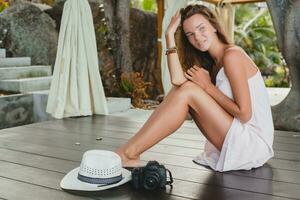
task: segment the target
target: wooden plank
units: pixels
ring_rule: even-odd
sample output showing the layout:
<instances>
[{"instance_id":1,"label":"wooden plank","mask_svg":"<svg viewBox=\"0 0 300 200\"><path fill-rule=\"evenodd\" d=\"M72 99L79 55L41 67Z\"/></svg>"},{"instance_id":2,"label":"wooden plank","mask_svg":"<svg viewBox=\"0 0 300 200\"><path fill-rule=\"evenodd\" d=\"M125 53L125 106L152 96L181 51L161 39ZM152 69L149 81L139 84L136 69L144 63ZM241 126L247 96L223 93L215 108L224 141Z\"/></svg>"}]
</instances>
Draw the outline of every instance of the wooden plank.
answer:
<instances>
[{"instance_id":1,"label":"wooden plank","mask_svg":"<svg viewBox=\"0 0 300 200\"><path fill-rule=\"evenodd\" d=\"M43 124L35 124L34 127L47 128L55 128L58 130L67 130L71 128L75 131L83 131L88 132L93 131L93 133L97 130L104 130L104 132L109 132L107 131L114 133L113 129L111 129L111 127L115 126L115 130L119 127L117 123L115 125L111 124L108 125L104 124L103 125L93 124L92 126L86 123L80 124L82 123L70 122L66 121L65 123L47 124L49 125ZM203 147L204 142L205 140L204 136L201 136L201 134L198 134L199 139L197 141L193 135L191 139L188 138L190 134L177 132L176 130L176 132L167 138L166 139L166 140L170 140L170 138L174 138L179 139L182 141L177 145L181 145L185 146L185 142L187 141L191 141L195 145L200 148ZM275 137L274 148L280 150L291 151L296 152L300 152L300 146L297 144L300 144L299 138L294 139L290 139L290 140L294 140L294 143L289 143L288 141L284 142L277 142L276 135ZM128 132L124 130L125 128L120 126L119 130L117 131L120 133L124 133L132 135L133 134L132 132ZM185 136L187 137L183 140L182 139L182 137L186 137ZM200 141L200 144L195 142ZM192 147L194 146L191 146L187 144L187 146ZM138 130L138 128L135 129ZM179 142L174 142L177 143Z\"/></svg>"},{"instance_id":2,"label":"wooden plank","mask_svg":"<svg viewBox=\"0 0 300 200\"><path fill-rule=\"evenodd\" d=\"M95 135L104 136L108 138L117 139L124 139L126 140L132 136L133 136L132 132L125 132L124 127L120 127L109 125L108 129L106 125L102 126L94 125L90 128L87 124L81 125L83 124L72 122L70 125L67 121L65 124L49 124L46 126L41 124L33 126L37 129L44 129L57 130L68 133L75 133L79 134L81 133ZM194 151L188 155L193 157L199 153L198 149L203 150L204 146L205 138L199 140L193 139L195 138L188 139L188 135L186 134L176 132L159 143L160 144L167 144L170 148L179 146L182 147L187 147ZM274 145L275 154L275 158L282 159L298 161L300 160L300 146L297 144L291 144L279 143L275 142ZM186 136L186 140L181 138ZM110 127L116 127L111 129ZM173 152L178 152L177 150Z\"/></svg>"},{"instance_id":3,"label":"wooden plank","mask_svg":"<svg viewBox=\"0 0 300 200\"><path fill-rule=\"evenodd\" d=\"M82 144L90 145L94 144L96 146L93 148L100 148L104 145L108 145L116 147L120 146L125 140L103 137L104 139L100 142L95 140L99 135L100 137L102 132L97 135L93 136L86 134L76 134L73 136L71 135L75 133L70 128L70 132L61 132L57 130L44 130L42 129L38 132L33 129L28 128L20 130L21 129L15 129L15 131L10 133L11 129L6 134L1 133L0 138L4 138L16 140L25 140L23 141L29 140L33 141L37 140L42 141L47 139L47 142L51 142L56 145L65 146L66 144L66 148L74 148L76 142L80 142L82 146ZM271 159L268 163L274 168L280 169L284 169L294 171L300 171L300 162L295 161L283 160ZM175 159L181 159L182 163L191 161L191 157L174 156L175 161L171 160L172 164L179 164ZM159 156L164 152L155 153L149 150L149 154L154 156ZM169 146L167 143L165 152ZM148 160L153 158L150 157ZM66 137L68 139L66 142ZM161 145L158 144L154 146ZM199 153L201 152L199 148ZM172 155L168 155L171 157Z\"/></svg>"},{"instance_id":4,"label":"wooden plank","mask_svg":"<svg viewBox=\"0 0 300 200\"><path fill-rule=\"evenodd\" d=\"M67 121L76 121L76 123L83 122L88 124L92 127L96 125L97 124L101 124L103 127L103 124L108 125L112 125L120 127L129 128L133 128L137 131L143 125L144 121L144 119L139 121L134 121L131 119L118 116L106 116L99 115L91 117L70 118L66 118L62 120L57 120L47 121L39 123L31 124L23 126L21 127L31 126L29 127L40 126L40 124L46 125L44 124L62 124L66 122ZM191 122L187 119L185 122L176 132L180 133L196 135L198 136L200 132L196 126L195 123ZM300 133L298 132L286 131L275 130L275 136L286 137L296 139L298 142L300 139ZM200 138L201 136L203 134L200 134ZM12 128L13 129L16 127Z\"/></svg>"},{"instance_id":5,"label":"wooden plank","mask_svg":"<svg viewBox=\"0 0 300 200\"><path fill-rule=\"evenodd\" d=\"M132 136L132 133L136 131L139 128L134 128L122 127L115 125L102 125L100 126L97 124L90 125L91 127L80 124L73 121L73 123L77 123L76 128L74 126L74 132L82 131L86 134L93 133L91 134L96 134L101 130L111 131L115 132L116 131L121 134L125 134L129 137L128 138ZM275 145L275 158L278 159L283 159L288 160L299 161L300 159L300 153L295 152L291 151L290 146L288 145L284 145L278 144L281 149L282 150L277 150L277 143L281 143L283 142L276 142ZM167 137L170 138L175 138L185 141L183 140L203 141L203 143L206 139L200 134L194 135L183 133L179 133L177 130L176 132L169 136ZM56 128L63 126L61 125L57 125L57 123L55 124L49 124L48 126L40 125L35 125L35 127L47 129L49 128L52 129L58 129ZM197 151L199 150L195 150L190 148L191 149L186 149L186 150L183 155L187 155L193 157L200 152ZM300 144L299 138L293 139L295 138L288 138L284 137L285 141L287 139L294 141L294 144ZM108 134L111 135L107 137L111 137L114 138L121 137L125 137L118 134ZM178 155L178 151L174 150L178 147L171 146L168 148L175 149L172 151L168 151L171 152L176 152ZM203 149L203 145L199 145L199 149ZM279 141L281 140L277 140L278 136L275 136L275 141ZM166 139L163 141L167 141L170 139ZM67 123L66 120L64 126ZM59 129L62 130L64 129Z\"/></svg>"},{"instance_id":6,"label":"wooden plank","mask_svg":"<svg viewBox=\"0 0 300 200\"><path fill-rule=\"evenodd\" d=\"M65 159L65 155L69 155L67 160L72 161L80 161L81 157L81 153L90 149L99 149L99 147L91 146L83 144L79 145L81 146L75 150L71 149L66 149L62 147L53 146L48 142L44 140L46 142L40 142L40 144L29 143L22 141L21 142L15 141L9 141L1 139L0 143L0 147L5 149L23 152L32 154L36 154L48 157L52 157L53 154L56 157L54 158ZM273 180L292 183L300 184L300 172L289 171L277 169L272 169L269 167L262 167L257 169L249 171L239 171L227 172L227 173L241 176L245 176L253 178L257 178L269 180ZM202 167L202 168L195 165L190 161L186 161L185 167L190 170L191 167L186 167L187 166L191 164L195 167L191 169L193 170L201 171L199 173L211 172L212 171ZM114 150L115 148L110 146L106 146L102 145L100 149ZM169 158L167 161L163 161L171 166L173 164L169 164ZM174 164L174 168L178 167L182 170L180 166ZM148 159L144 159L144 164ZM143 159L145 154L142 158Z\"/></svg>"},{"instance_id":7,"label":"wooden plank","mask_svg":"<svg viewBox=\"0 0 300 200\"><path fill-rule=\"evenodd\" d=\"M123 125L118 122L120 121L111 121L107 123L101 123L101 121L93 123L92 126L90 123L79 121L79 122L75 120L66 120L62 121L58 121L52 124L52 123L47 126L48 127L54 127L57 125L65 125L71 123L72 123L76 126L85 127L92 129L118 131L121 133L127 133L132 134L138 131L142 124L138 124L140 125L133 127L121 126ZM197 133L193 134L188 134L189 132L178 130L172 134L167 138L175 138L185 140L201 141L205 141L207 139L201 133L196 126L192 129ZM287 144L300 144L300 137L293 137L277 136L274 138L275 142ZM39 127L44 126L43 124L36 124L35 126ZM126 121L126 125L128 125L128 121Z\"/></svg>"},{"instance_id":8,"label":"wooden plank","mask_svg":"<svg viewBox=\"0 0 300 200\"><path fill-rule=\"evenodd\" d=\"M118 121L113 123L111 122L103 124L95 123L92 124L88 123L83 123L72 120L66 120L63 122L59 122L54 124L50 124L46 127L54 127L54 129L57 125L59 127L65 126L69 124L71 124L71 126L76 126L76 129L80 128L81 129L89 129L88 132L92 129L102 130L117 131L120 133L124 133L128 134L133 135L133 133L137 132L142 125L140 125L137 127L125 127L120 125ZM197 133L195 134L188 134L187 132L179 131L181 130L176 131L167 138L174 138L179 139L185 141L185 140L200 141L204 142L206 139L196 127L193 129L196 129ZM298 147L300 143L300 137L296 137L292 138L288 137L277 136L276 135L274 139L275 143L292 144L297 144L296 146ZM44 125L37 124L36 126L39 127L44 127Z\"/></svg>"},{"instance_id":9,"label":"wooden plank","mask_svg":"<svg viewBox=\"0 0 300 200\"><path fill-rule=\"evenodd\" d=\"M230 199L251 199L251 197L255 199L278 199L278 197L288 197L293 198L298 195L298 185L272 181L244 178L238 177L233 175L217 173L203 174L189 170L176 169L172 169L175 180L173 189L170 193L176 195L195 199L199 197L198 194L213 195L216 193L230 195ZM65 173L79 165L79 163L74 165L65 159L61 160L54 158L14 151L0 149L0 155L5 155L6 162L0 160L0 176L4 176L11 179L18 180L31 183L31 184L40 185L51 188L57 188L59 182ZM241 188L238 190L232 188L233 185ZM126 194L131 191L123 188L120 192L126 190ZM254 194L248 191L252 189L256 192ZM266 195L271 193L276 196ZM104 196L97 196L102 199ZM210 193L205 193L207 189ZM281 191L283 187L285 191ZM228 185L231 187L224 187ZM121 195L119 193L116 197ZM204 184L200 183L204 181Z\"/></svg>"},{"instance_id":10,"label":"wooden plank","mask_svg":"<svg viewBox=\"0 0 300 200\"><path fill-rule=\"evenodd\" d=\"M18 181L31 180L45 172L45 177L51 176L48 171L52 173L65 174L69 169L65 169L65 171L56 171L56 169L62 169L71 163L79 164L83 152L89 149L93 148L113 150L131 136L130 131L124 131L120 133L124 128L120 125L118 119L111 118L107 119L102 117L91 120L81 120L82 118L77 119L50 122L5 130L0 131L0 165L0 174L13 169L12 165L20 165L20 168L16 167L19 173L9 173L20 177ZM167 165L173 173L175 177L175 190L170 191L172 199L180 196L191 199L275 199L286 199L288 198L297 199L300 195L298 190L300 181L299 162L275 159L270 160L266 166L258 169L247 171L238 171L223 173L216 173L210 170L191 163L191 159L192 153L202 151L198 146L191 148L187 145L196 145L202 142L201 140L193 140L193 133L184 141L186 145L178 145L184 139L176 136L168 139L165 144L155 145L156 149L151 149L141 156L145 164L146 160L155 159ZM178 150L180 155L173 155L168 152L170 148ZM24 170L32 178L24 177L21 175ZM104 139L101 141L95 141L99 134ZM60 179L56 177L53 182L49 181L48 184L57 182ZM110 130L103 129L104 125L106 128L117 127L116 129ZM123 196L129 199L132 195L125 192L128 196ZM289 144L279 143L285 148ZM187 130L196 130L192 127L188 127ZM42 184L41 180L32 183ZM132 128L134 123L127 122ZM135 127L143 125L141 123L137 123ZM185 151L190 153L188 156L184 155ZM81 144L78 146L74 144L79 141ZM146 194L142 194L138 197L142 198ZM290 152L292 157L295 152ZM127 189L122 189L123 193ZM0 197L4 197L0 192ZM169 198L164 196L162 199ZM50 169L46 167L53 167Z\"/></svg>"},{"instance_id":11,"label":"wooden plank","mask_svg":"<svg viewBox=\"0 0 300 200\"><path fill-rule=\"evenodd\" d=\"M77 196L72 195L64 192L47 188L35 185L30 184L20 181L2 177L0 177L0 196L1 196L6 199L12 199L33 200L42 200L40 199L47 200L59 199L68 200L76 200L93 199L91 198L85 198Z\"/></svg>"},{"instance_id":12,"label":"wooden plank","mask_svg":"<svg viewBox=\"0 0 300 200\"><path fill-rule=\"evenodd\" d=\"M56 190L60 193L62 192L59 186L60 181L68 170L78 166L80 164L76 162L76 164L70 167L63 170L65 172L56 172L62 169L60 165L65 166L68 161L64 160L59 160L52 158L43 159L44 157L17 152L9 151L5 151L8 155L5 156L7 157L11 156L13 160L14 158L16 163L0 161L0 177L18 181L34 185L42 186L43 188L47 188L51 189ZM131 190L127 182L127 186L121 186L118 188L114 188L110 190L92 193L82 193L77 192L77 194L85 194L93 197L92 199L140 199L140 194L136 195L133 190ZM64 192L64 196L69 197L65 199L90 199L90 198L75 197ZM174 196L160 195L161 199L185 199ZM39 193L38 198L41 199L45 199ZM25 157L18 161L18 156ZM22 196L20 194L18 199ZM32 156L33 159L28 157ZM53 165L49 165L50 162ZM145 199L151 199L150 197ZM26 165L23 164L24 161ZM5 192L2 193L5 195Z\"/></svg>"},{"instance_id":13,"label":"wooden plank","mask_svg":"<svg viewBox=\"0 0 300 200\"><path fill-rule=\"evenodd\" d=\"M51 146L58 149L65 148L72 149L80 151L85 151L89 149L103 149L114 150L115 148L113 145L109 146L101 144L97 142L89 141L85 142L79 141L81 142L80 146L76 146L74 140L70 139L65 139L68 137L57 138L59 137L53 137L56 133L52 132L48 132L44 137L37 136L37 134L33 139L31 135L26 135L30 137L17 136L12 142L18 141L27 142L31 145L20 145L20 147L27 147L27 149L35 144L45 145L46 146ZM230 173L239 175L243 176L247 176L255 178L268 179L281 181L295 183L299 183L300 179L300 172L290 171L283 170L277 169L273 166L267 165L265 167L259 168L255 170L241 172L235 171ZM191 158L182 156L178 156L166 155L162 153L158 152L151 152L149 151L142 155L142 159L145 161L153 159L158 159L164 163L180 167L184 167L188 169L196 169L198 170L211 171L203 167L196 165L191 162ZM0 145L1 147L6 148L11 148L11 141L9 144L6 139L1 138L4 143ZM290 165L290 163L278 163L284 165ZM59 143L59 144L52 141L64 141ZM275 173L268 173L272 171ZM17 149L14 146L13 149ZM31 153L34 149L30 151ZM272 170L271 166L274 168Z\"/></svg>"},{"instance_id":14,"label":"wooden plank","mask_svg":"<svg viewBox=\"0 0 300 200\"><path fill-rule=\"evenodd\" d=\"M89 124L110 124L117 125L123 127L129 127L138 128L142 127L142 126L145 121L144 119L139 121L136 121L132 119L118 116L106 116L99 115L91 117L70 118L66 118L62 120L48 121L48 124L49 123L53 124L54 123L63 123L66 121L74 121L74 119L77 123L80 122L85 122ZM199 135L200 131L197 127L195 123L187 119L184 123L177 131L187 134L194 134ZM300 138L300 134L299 132L275 130L274 136L288 137L299 140ZM32 125L37 125L38 123L34 124ZM47 122L43 122L43 123L47 123Z\"/></svg>"}]
</instances>

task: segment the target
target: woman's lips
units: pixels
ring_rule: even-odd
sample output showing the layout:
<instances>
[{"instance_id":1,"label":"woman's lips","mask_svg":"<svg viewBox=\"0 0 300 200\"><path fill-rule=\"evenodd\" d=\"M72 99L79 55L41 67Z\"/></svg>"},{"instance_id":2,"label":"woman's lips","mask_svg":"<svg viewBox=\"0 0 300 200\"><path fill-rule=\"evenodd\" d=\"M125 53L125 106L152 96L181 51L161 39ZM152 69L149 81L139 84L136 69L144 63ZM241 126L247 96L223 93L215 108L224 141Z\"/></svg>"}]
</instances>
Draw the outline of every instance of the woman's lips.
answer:
<instances>
[{"instance_id":1,"label":"woman's lips","mask_svg":"<svg viewBox=\"0 0 300 200\"><path fill-rule=\"evenodd\" d=\"M202 41L204 42L198 43L199 48L200 47L204 47L202 46L204 45L206 41Z\"/></svg>"}]
</instances>

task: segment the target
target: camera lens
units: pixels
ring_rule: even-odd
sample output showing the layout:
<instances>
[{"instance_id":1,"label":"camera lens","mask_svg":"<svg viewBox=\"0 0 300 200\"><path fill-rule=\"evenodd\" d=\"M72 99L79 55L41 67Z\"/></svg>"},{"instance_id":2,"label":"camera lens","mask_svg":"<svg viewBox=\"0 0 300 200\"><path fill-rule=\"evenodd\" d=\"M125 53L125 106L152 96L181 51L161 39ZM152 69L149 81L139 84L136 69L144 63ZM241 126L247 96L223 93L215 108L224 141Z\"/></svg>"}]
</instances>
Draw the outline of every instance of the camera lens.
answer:
<instances>
[{"instance_id":1,"label":"camera lens","mask_svg":"<svg viewBox=\"0 0 300 200\"><path fill-rule=\"evenodd\" d=\"M144 188L148 190L152 190L156 188L157 188L157 187L159 184L159 176L155 173L147 175L146 174L144 181Z\"/></svg>"}]
</instances>

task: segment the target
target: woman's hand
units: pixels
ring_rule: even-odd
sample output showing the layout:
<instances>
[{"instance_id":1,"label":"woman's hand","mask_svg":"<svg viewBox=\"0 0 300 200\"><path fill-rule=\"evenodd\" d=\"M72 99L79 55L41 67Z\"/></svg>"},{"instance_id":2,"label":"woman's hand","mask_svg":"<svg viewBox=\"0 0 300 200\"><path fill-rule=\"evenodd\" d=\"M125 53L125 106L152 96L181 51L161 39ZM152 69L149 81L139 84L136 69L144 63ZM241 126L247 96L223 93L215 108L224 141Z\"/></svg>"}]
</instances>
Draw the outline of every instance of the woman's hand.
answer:
<instances>
[{"instance_id":1,"label":"woman's hand","mask_svg":"<svg viewBox=\"0 0 300 200\"><path fill-rule=\"evenodd\" d=\"M176 31L180 23L181 17L180 11L179 9L173 17L172 17L170 22L166 30L166 35L171 34L175 34Z\"/></svg>"},{"instance_id":2,"label":"woman's hand","mask_svg":"<svg viewBox=\"0 0 300 200\"><path fill-rule=\"evenodd\" d=\"M208 71L195 65L194 66L187 70L188 71L184 73L184 75L188 80L192 81L201 87L205 91L212 86L213 86L213 83L211 81L210 76Z\"/></svg>"}]
</instances>

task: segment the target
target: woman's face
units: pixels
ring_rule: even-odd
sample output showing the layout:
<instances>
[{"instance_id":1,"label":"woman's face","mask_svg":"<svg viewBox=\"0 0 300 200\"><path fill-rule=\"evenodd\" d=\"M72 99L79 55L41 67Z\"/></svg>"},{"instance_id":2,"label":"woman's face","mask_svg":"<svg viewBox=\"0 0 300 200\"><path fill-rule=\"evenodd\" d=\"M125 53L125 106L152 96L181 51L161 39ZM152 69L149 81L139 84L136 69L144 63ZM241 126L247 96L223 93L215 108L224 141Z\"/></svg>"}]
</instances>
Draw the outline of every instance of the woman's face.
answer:
<instances>
[{"instance_id":1,"label":"woman's face","mask_svg":"<svg viewBox=\"0 0 300 200\"><path fill-rule=\"evenodd\" d=\"M203 52L208 50L211 46L213 42L217 37L216 33L216 29L212 26L208 20L200 14L196 14L186 19L183 23L183 30L189 41L196 49L198 49Z\"/></svg>"}]
</instances>

